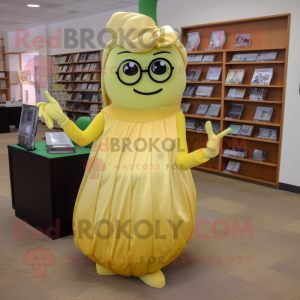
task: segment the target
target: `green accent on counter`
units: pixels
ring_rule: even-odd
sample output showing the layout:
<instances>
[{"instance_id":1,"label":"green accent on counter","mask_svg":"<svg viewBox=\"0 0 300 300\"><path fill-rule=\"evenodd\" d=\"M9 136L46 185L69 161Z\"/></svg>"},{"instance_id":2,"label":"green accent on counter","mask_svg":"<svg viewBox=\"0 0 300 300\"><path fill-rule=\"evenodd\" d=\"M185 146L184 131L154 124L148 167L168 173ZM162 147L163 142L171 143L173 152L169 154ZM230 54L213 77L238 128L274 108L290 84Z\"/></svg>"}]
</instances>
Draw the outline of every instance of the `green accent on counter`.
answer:
<instances>
[{"instance_id":1,"label":"green accent on counter","mask_svg":"<svg viewBox=\"0 0 300 300\"><path fill-rule=\"evenodd\" d=\"M76 151L75 153L63 154L50 154L47 152L47 148L45 140L41 142L36 142L35 145L36 150L30 151L16 144L10 146L35 154L49 158L49 159L56 158L71 156L74 156L84 154L89 154L90 152L90 148L75 146Z\"/></svg>"}]
</instances>

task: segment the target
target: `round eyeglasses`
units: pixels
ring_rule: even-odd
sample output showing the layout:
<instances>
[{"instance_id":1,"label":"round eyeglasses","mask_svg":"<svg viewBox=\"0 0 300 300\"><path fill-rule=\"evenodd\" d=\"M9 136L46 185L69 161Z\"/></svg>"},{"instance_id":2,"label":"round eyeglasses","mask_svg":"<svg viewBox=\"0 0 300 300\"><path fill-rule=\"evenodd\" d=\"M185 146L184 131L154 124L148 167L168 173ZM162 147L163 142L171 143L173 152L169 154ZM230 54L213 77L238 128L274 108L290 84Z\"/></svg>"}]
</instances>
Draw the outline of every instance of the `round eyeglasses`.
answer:
<instances>
[{"instance_id":1,"label":"round eyeglasses","mask_svg":"<svg viewBox=\"0 0 300 300\"><path fill-rule=\"evenodd\" d=\"M163 83L170 79L172 75L174 68L168 60L164 58L157 58L152 60L149 65L147 70L142 70L141 65L137 61L130 59L125 60L121 62L116 72L118 78L123 84L128 85L132 85L136 84L141 80L143 72L148 72L149 76L154 82L159 83Z\"/></svg>"}]
</instances>

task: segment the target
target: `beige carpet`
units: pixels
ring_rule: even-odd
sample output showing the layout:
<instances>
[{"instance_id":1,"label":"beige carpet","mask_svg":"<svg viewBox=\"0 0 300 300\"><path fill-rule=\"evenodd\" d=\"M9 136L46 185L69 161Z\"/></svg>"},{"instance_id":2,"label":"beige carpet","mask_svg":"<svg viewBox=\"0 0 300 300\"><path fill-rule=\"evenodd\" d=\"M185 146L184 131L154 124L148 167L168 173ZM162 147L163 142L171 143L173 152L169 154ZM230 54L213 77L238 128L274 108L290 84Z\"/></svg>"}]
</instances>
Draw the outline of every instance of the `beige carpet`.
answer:
<instances>
[{"instance_id":1,"label":"beige carpet","mask_svg":"<svg viewBox=\"0 0 300 300\"><path fill-rule=\"evenodd\" d=\"M300 196L266 187L209 174L193 171L198 193L198 204L197 221L204 220L207 224L200 225L198 236L194 234L190 243L176 262L163 269L167 283L165 288L161 290L150 288L137 278L116 276L104 277L97 275L95 268L74 244L72 236L53 241L44 236L38 240L32 238L29 228L26 232L31 238L15 237L15 218L11 203L7 145L16 143L18 133L0 134L0 236L1 240L0 255L0 300L20 299L41 300L56 299L76 299L80 300L103 299L160 299L247 300L277 300L300 299ZM25 264L23 260L28 251L39 246L49 249L55 258L55 264L46 268L45 277L35 277L32 265ZM242 239L239 233L234 237L234 231L239 223L243 229L246 222L252 222L253 238L247 234ZM46 126L39 126L37 141L40 141ZM208 235L208 239L201 239L199 234ZM224 239L219 238L229 233L228 237ZM231 229L226 233L225 225Z\"/></svg>"}]
</instances>

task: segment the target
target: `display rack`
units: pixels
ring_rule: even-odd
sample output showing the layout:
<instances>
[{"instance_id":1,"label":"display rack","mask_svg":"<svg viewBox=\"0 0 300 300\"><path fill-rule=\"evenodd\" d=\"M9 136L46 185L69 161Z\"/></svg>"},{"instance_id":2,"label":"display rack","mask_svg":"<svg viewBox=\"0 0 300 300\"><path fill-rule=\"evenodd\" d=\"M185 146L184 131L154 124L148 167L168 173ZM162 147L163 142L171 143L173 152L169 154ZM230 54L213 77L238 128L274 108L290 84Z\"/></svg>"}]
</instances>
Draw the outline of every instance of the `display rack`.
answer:
<instances>
[{"instance_id":1,"label":"display rack","mask_svg":"<svg viewBox=\"0 0 300 300\"><path fill-rule=\"evenodd\" d=\"M55 72L52 71L52 75L51 80L49 83L51 94L54 92L65 92L69 94L69 99L58 100L58 101L62 107L63 111L65 111L70 119L75 120L80 116L88 116L92 113L89 110L90 105L94 104L98 104L101 111L102 107L102 102L100 96L98 101L87 101L75 100L76 94L79 93L99 93L101 97L101 67L102 50L94 50L90 51L85 51L81 52L67 53L51 56L50 57L53 63ZM81 84L83 83L90 84L99 83L99 90L76 90L77 84ZM94 60L89 60L79 61L81 55L85 54L89 55L91 53L97 53L100 59ZM75 80L78 73L87 74L91 74L92 79L95 74L98 78L94 80ZM65 103L68 104L68 103L79 104L85 107L85 111L79 111L75 109L75 108L71 110L66 107ZM95 70L77 70L77 65L96 64L97 66ZM71 66L73 67L72 71L59 71L59 68L64 66ZM64 74L64 77L69 74L71 75L71 80L61 80L56 77ZM72 84L72 89L69 90L65 89L61 89L61 84ZM60 62L60 58L65 56L70 57L70 61L64 62ZM79 54L78 61L74 61L75 54ZM54 124L54 129L61 129L58 124Z\"/></svg>"},{"instance_id":2,"label":"display rack","mask_svg":"<svg viewBox=\"0 0 300 300\"><path fill-rule=\"evenodd\" d=\"M210 85L214 85L214 90L211 98L201 97L182 97L182 103L192 103L186 117L203 119L220 120L220 130L222 131L228 128L230 124L254 125L254 129L251 137L232 136L228 135L224 137L220 147L220 154L203 165L197 166L197 170L204 170L248 180L252 180L265 184L277 186L279 178L280 160L285 97L290 25L290 14L278 15L231 21L184 27L182 27L182 42L185 46L187 42L187 34L193 32L199 32L201 40L198 50L187 54L216 54L214 62L197 63L189 62L188 66L201 66L202 72L198 82L186 82L191 85L209 84L202 81L205 77L209 66L222 66L222 71L219 82L209 82ZM276 61L244 62L231 62L233 55L239 53L278 51ZM250 84L254 70L260 68L273 68L274 74L271 85L255 86ZM207 140L207 133L194 130L187 130L187 144L190 152L205 147ZM226 42L223 49L205 51L210 41L211 32L224 30L226 34ZM199 104L221 104L221 110L218 118L211 118L195 114ZM228 70L234 68L242 68L247 70L242 84L238 85L224 84ZM257 106L273 107L273 115L270 122L259 122L252 120ZM222 155L222 149L232 146L248 149L248 157L243 159L225 156ZM260 127L278 129L280 138L276 141L256 138ZM244 104L243 114L239 120L231 120L225 119L232 103ZM264 101L256 100L249 100L250 91L254 87L260 87L267 88L267 95ZM249 47L234 47L235 41L235 34L244 34L251 33L251 41ZM230 99L226 98L230 87L242 87L247 89L244 99ZM269 152L268 161L264 162L253 161L249 158L255 149L265 150ZM242 165L240 173L227 173L223 172L230 160L238 160Z\"/></svg>"},{"instance_id":3,"label":"display rack","mask_svg":"<svg viewBox=\"0 0 300 300\"><path fill-rule=\"evenodd\" d=\"M0 65L0 71L1 73L5 73L5 77L0 77L0 80L5 80L6 87L5 89L1 89L0 87L0 103L5 104L6 102L6 101L10 101L11 96L10 89L10 80L9 71L6 70L6 63L5 54L6 56L5 50L4 39L2 38L0 38L0 46L2 46L3 55L3 59L0 59L0 60L2 63ZM3 101L2 100L2 94L5 94L5 99L7 100Z\"/></svg>"}]
</instances>

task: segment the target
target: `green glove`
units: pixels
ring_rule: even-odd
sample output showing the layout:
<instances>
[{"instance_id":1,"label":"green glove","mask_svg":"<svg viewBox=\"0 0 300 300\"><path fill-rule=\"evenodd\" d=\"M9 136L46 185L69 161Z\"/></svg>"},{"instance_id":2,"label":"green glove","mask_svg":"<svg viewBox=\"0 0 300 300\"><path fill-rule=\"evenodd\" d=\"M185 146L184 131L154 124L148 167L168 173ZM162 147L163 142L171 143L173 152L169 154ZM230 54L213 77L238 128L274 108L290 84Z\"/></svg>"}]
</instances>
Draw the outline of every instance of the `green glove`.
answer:
<instances>
[{"instance_id":1,"label":"green glove","mask_svg":"<svg viewBox=\"0 0 300 300\"><path fill-rule=\"evenodd\" d=\"M208 135L207 149L204 149L203 154L206 158L212 158L216 157L219 153L220 140L225 136L231 131L231 128L229 128L222 132L216 136L213 131L212 129L212 125L210 121L207 121L205 125L206 131Z\"/></svg>"},{"instance_id":2,"label":"green glove","mask_svg":"<svg viewBox=\"0 0 300 300\"><path fill-rule=\"evenodd\" d=\"M45 90L45 94L49 102L48 104L44 102L41 102L36 105L39 109L39 117L44 117L45 121L46 124L49 129L53 129L53 119L57 121L61 128L63 128L67 126L69 122L69 119L64 113L57 101L46 91Z\"/></svg>"}]
</instances>

